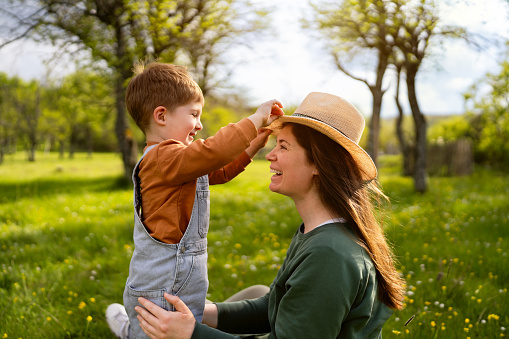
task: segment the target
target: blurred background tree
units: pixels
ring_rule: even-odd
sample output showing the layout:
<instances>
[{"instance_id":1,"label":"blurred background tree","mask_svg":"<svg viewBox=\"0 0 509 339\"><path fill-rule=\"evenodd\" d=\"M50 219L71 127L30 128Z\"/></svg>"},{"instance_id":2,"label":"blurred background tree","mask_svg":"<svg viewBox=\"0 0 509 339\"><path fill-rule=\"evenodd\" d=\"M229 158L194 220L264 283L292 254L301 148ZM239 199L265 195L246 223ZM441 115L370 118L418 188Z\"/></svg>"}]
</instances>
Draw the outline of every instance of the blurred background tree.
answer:
<instances>
[{"instance_id":1,"label":"blurred background tree","mask_svg":"<svg viewBox=\"0 0 509 339\"><path fill-rule=\"evenodd\" d=\"M21 39L32 39L36 41L46 42L50 41L65 52L87 51L93 60L102 62L95 65L101 65L111 71L114 81L115 108L116 114L115 131L124 166L125 177L129 179L138 157L138 149L134 135L129 126L124 99L124 92L127 81L132 75L132 62L157 58L165 62L175 62L179 56L187 56L201 86L207 91L211 88L209 72L213 64L218 61L221 49L229 46L226 42L241 34L256 31L263 28L260 18L267 14L263 11L256 11L255 14L239 18L238 6L241 0L180 0L172 1L164 0L132 1L114 0L105 2L100 0L7 0L0 10L8 16L7 24L10 28L0 47ZM251 3L245 1L241 7L248 9Z\"/></svg>"},{"instance_id":2,"label":"blurred background tree","mask_svg":"<svg viewBox=\"0 0 509 339\"><path fill-rule=\"evenodd\" d=\"M390 66L395 66L397 77L397 105L400 111L400 117L396 121L398 135L404 159L405 171L408 175L410 171L409 162L413 163L414 188L421 193L427 191L426 155L426 120L420 109L417 97L416 78L422 62L430 53L429 46L432 40L441 39L445 37L466 38L467 34L464 28L438 25L439 21L437 6L433 0L420 0L416 1L402 0L346 0L313 4L314 16L311 20L305 21L305 27L319 31L322 36L326 38L326 44L335 61L337 68L346 75L367 85L373 97L367 146L368 152L376 165L379 151L380 117L383 96L387 89L384 85L384 77ZM400 78L404 73L406 77L407 96L414 122L414 143L405 140L401 127L403 114L399 96ZM375 80L371 82L366 78L355 75L349 68L359 67L358 59L364 57L371 61ZM409 151L412 144L414 152Z\"/></svg>"}]
</instances>

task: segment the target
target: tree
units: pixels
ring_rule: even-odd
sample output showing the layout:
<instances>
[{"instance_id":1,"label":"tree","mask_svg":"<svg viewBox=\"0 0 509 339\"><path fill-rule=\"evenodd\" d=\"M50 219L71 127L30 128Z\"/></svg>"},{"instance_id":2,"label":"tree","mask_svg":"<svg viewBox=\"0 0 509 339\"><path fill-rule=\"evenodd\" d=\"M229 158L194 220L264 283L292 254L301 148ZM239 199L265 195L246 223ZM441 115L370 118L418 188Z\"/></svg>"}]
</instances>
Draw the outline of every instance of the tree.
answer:
<instances>
[{"instance_id":1,"label":"tree","mask_svg":"<svg viewBox=\"0 0 509 339\"><path fill-rule=\"evenodd\" d=\"M384 76L389 64L392 51L392 44L391 37L395 29L394 24L394 16L399 10L400 1L358 0L345 0L338 3L322 3L312 5L314 10L314 20L318 24L315 28L311 22L307 22L307 26L318 30L328 41L330 51L339 70L353 79L365 83L368 87L373 97L371 118L369 128L369 136L367 150L375 163L377 163L379 144L380 116L383 96L386 91L383 87ZM364 54L369 54L375 61L375 82L370 82L364 78L354 75L346 66L346 60Z\"/></svg>"},{"instance_id":2,"label":"tree","mask_svg":"<svg viewBox=\"0 0 509 339\"><path fill-rule=\"evenodd\" d=\"M93 149L93 132L109 118L114 107L112 88L111 83L111 74L81 69L68 75L47 89L47 99L44 105L44 115L45 129L44 133L47 137L60 143L60 153L62 157L65 143L69 145L69 158L73 157L79 142L85 141L87 151L91 157Z\"/></svg>"},{"instance_id":3,"label":"tree","mask_svg":"<svg viewBox=\"0 0 509 339\"><path fill-rule=\"evenodd\" d=\"M476 160L480 162L488 163L507 168L509 165L509 60L505 60L500 63L500 71L497 73L489 73L473 85L468 92L464 94L465 99L470 117L470 125L473 130L470 134L474 140Z\"/></svg>"},{"instance_id":4,"label":"tree","mask_svg":"<svg viewBox=\"0 0 509 339\"><path fill-rule=\"evenodd\" d=\"M466 32L463 28L448 26L438 27L439 17L433 0L402 1L400 9L395 15L398 30L392 30L394 43L393 56L396 67L402 66L406 77L407 93L415 129L415 156L413 177L415 190L424 193L427 189L426 156L427 135L427 124L426 119L420 108L417 97L416 78L422 62L429 54L428 48L433 37L445 37L466 38ZM399 78L401 72L397 72ZM412 153L406 153L407 157Z\"/></svg>"},{"instance_id":5,"label":"tree","mask_svg":"<svg viewBox=\"0 0 509 339\"><path fill-rule=\"evenodd\" d=\"M216 31L223 32L233 28L230 14L226 16L235 0L158 0L136 1L113 0L109 1L96 0L9 0L10 6L0 9L9 15L11 21L8 41L0 43L0 47L17 39L30 38L41 41L51 41L63 49L76 48L90 52L94 60L101 60L105 66L113 72L116 103L116 123L115 130L124 165L125 177L129 179L138 157L137 145L129 128L124 99L124 92L127 81L132 75L131 69L134 61L155 58L159 58L166 62L174 62L178 52L184 49L190 50L194 48L191 37L211 35ZM203 66L207 69L213 59L209 59ZM214 13L224 13L215 17Z\"/></svg>"},{"instance_id":6,"label":"tree","mask_svg":"<svg viewBox=\"0 0 509 339\"><path fill-rule=\"evenodd\" d=\"M15 144L20 137L25 144L29 161L35 161L35 152L39 139L39 125L41 114L41 89L38 81L33 80L28 83L17 77L9 79L3 72L0 76L0 153L3 160L3 155L8 144Z\"/></svg>"},{"instance_id":7,"label":"tree","mask_svg":"<svg viewBox=\"0 0 509 339\"><path fill-rule=\"evenodd\" d=\"M10 78L4 73L0 73L0 164L3 164L4 154L8 153L15 147L19 122L19 116L16 111L15 107L16 99L15 95L17 86L21 80L18 78Z\"/></svg>"}]
</instances>

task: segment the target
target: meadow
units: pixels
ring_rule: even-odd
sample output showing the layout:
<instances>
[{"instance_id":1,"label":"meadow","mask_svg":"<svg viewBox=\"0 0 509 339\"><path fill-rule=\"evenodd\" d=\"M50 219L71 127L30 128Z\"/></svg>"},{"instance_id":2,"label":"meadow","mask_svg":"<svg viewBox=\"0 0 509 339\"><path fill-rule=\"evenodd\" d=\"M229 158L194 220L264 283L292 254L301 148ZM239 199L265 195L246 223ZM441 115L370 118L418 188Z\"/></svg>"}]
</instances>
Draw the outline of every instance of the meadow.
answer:
<instances>
[{"instance_id":1,"label":"meadow","mask_svg":"<svg viewBox=\"0 0 509 339\"><path fill-rule=\"evenodd\" d=\"M95 154L90 159L84 154L76 154L74 159L60 159L57 154L37 153L37 162L30 164L21 153L6 156L0 171L0 338L113 338L105 321L104 311L108 304L121 301L132 249L132 191L121 183L122 164L120 158L113 154ZM398 267L408 283L404 309L396 312L384 326L383 338L497 338L507 336L509 321L508 270L509 232L509 174L479 167L471 177L431 178L427 194L414 193L412 180L398 175L399 157L383 156L380 161L380 183L392 202L384 206L380 216L398 259ZM225 185L211 187L211 220L209 238L209 299L220 301L244 287L254 284L270 284L285 257L285 252L300 220L290 199L268 192L269 173L268 162L256 161L235 180Z\"/></svg>"}]
</instances>

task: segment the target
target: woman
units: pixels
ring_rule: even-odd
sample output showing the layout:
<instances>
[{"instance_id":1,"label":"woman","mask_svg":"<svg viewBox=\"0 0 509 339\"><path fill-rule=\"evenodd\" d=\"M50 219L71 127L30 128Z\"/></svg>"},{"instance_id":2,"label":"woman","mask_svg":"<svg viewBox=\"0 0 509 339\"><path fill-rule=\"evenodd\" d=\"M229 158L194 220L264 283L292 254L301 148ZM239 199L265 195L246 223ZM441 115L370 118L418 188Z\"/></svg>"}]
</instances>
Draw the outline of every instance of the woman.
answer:
<instances>
[{"instance_id":1,"label":"woman","mask_svg":"<svg viewBox=\"0 0 509 339\"><path fill-rule=\"evenodd\" d=\"M347 101L334 95L313 92L309 94L291 116L281 117L270 126L277 135L277 145L266 157L271 163L271 191L291 197L303 222L294 235L284 262L266 295L257 299L206 305L203 323L197 323L184 303L175 296L166 295L167 300L175 306L177 312L168 312L143 299L139 302L147 309L137 308L142 329L152 338L235 338L230 333L265 333L268 338L380 338L383 325L392 313L391 309L402 309L404 283L394 266L391 251L386 242L382 229L374 217L371 199L373 193L380 197L385 197L375 185L377 170L369 155L358 145L364 126L364 119L357 109Z\"/></svg>"}]
</instances>

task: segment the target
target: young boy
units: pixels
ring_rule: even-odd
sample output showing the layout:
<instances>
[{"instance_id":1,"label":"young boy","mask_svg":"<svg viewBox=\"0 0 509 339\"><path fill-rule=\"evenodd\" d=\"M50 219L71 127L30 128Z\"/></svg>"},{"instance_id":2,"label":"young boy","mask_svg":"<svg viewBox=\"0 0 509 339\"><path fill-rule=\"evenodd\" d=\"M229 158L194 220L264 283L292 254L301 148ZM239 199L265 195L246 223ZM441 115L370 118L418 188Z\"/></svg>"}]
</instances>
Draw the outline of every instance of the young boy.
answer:
<instances>
[{"instance_id":1,"label":"young boy","mask_svg":"<svg viewBox=\"0 0 509 339\"><path fill-rule=\"evenodd\" d=\"M126 103L128 111L136 123L146 136L147 146L133 173L135 218L134 235L134 250L124 293L124 303L131 327L130 338L148 338L139 325L134 307L139 305L137 298L144 297L170 311L173 307L164 298L164 292L179 296L191 309L197 321L201 322L208 287L207 266L207 235L209 224L209 184L219 184L227 182L244 170L254 155L266 144L270 131L258 133L258 129L268 125L283 113L281 103L275 100L269 101L261 105L254 114L238 122L222 128L211 138L192 141L202 126L200 121L204 100L201 90L184 68L170 64L150 63L145 67L138 65L126 91Z\"/></svg>"}]
</instances>

